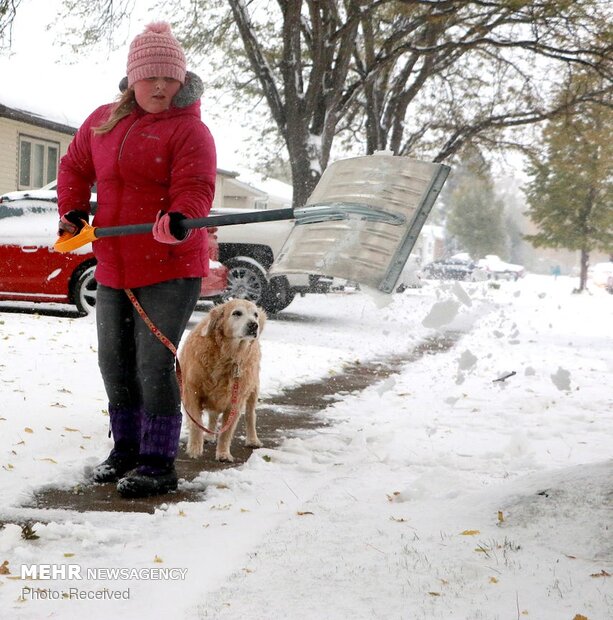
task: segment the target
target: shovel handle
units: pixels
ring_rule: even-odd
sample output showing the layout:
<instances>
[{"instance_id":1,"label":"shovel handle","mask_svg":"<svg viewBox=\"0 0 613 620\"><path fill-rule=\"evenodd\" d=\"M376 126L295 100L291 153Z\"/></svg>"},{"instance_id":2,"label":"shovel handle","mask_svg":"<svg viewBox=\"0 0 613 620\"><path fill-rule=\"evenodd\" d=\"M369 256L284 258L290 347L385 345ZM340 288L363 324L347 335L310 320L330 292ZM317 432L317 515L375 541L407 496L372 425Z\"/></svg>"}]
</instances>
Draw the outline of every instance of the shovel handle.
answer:
<instances>
[{"instance_id":1,"label":"shovel handle","mask_svg":"<svg viewBox=\"0 0 613 620\"><path fill-rule=\"evenodd\" d=\"M292 208L276 209L250 212L208 216L203 218L197 218L181 220L178 225L187 230L197 228L206 228L240 224L294 219L294 212ZM154 223L147 223L103 228L95 228L95 238L122 236L147 233L152 231Z\"/></svg>"},{"instance_id":2,"label":"shovel handle","mask_svg":"<svg viewBox=\"0 0 613 620\"><path fill-rule=\"evenodd\" d=\"M91 226L85 221L84 226L78 234L63 233L54 244L54 250L61 252L71 252L102 237L111 237L150 233L155 224L149 223L100 228ZM182 220L179 225L186 230L196 228L206 228L249 223L294 219L295 215L292 208L277 209L212 216Z\"/></svg>"}]
</instances>

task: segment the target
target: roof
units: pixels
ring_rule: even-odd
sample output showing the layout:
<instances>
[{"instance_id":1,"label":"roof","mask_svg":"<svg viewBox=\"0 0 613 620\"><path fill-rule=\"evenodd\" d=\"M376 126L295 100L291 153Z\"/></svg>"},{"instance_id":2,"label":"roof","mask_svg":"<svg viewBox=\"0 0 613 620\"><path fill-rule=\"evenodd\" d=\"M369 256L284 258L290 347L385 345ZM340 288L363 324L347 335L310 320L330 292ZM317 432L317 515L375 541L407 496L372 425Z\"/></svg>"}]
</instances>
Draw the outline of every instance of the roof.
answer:
<instances>
[{"instance_id":1,"label":"roof","mask_svg":"<svg viewBox=\"0 0 613 620\"><path fill-rule=\"evenodd\" d=\"M78 128L50 120L37 114L20 109L10 107L0 103L0 116L5 118L48 129L69 135L74 135Z\"/></svg>"},{"instance_id":2,"label":"roof","mask_svg":"<svg viewBox=\"0 0 613 620\"><path fill-rule=\"evenodd\" d=\"M268 196L266 192L259 189L248 183L243 182L239 180L234 177L230 177L227 182L230 186L234 187L235 191L240 192L236 195L249 195L253 196L257 198L264 198Z\"/></svg>"}]
</instances>

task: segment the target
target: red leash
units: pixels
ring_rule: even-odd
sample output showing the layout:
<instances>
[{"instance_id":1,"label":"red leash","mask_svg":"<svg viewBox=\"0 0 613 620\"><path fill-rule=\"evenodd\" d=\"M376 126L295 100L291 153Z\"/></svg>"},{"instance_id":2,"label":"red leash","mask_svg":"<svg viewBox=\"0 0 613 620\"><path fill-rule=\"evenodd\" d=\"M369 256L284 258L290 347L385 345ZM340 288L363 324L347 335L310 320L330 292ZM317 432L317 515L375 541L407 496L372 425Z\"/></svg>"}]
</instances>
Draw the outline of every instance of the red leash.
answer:
<instances>
[{"instance_id":1,"label":"red leash","mask_svg":"<svg viewBox=\"0 0 613 620\"><path fill-rule=\"evenodd\" d=\"M140 316L150 330L158 339L173 355L175 359L175 369L181 394L183 385L182 377L182 373L177 354L177 350L173 343L158 329L148 316L136 298L131 289L124 289L129 299ZM238 398L240 369L236 363L233 370L233 380L231 399L231 411L227 423L218 431L211 430L204 426L191 415L189 411L185 408L186 414L197 427L208 434L221 434L230 428L239 412L238 409Z\"/></svg>"}]
</instances>

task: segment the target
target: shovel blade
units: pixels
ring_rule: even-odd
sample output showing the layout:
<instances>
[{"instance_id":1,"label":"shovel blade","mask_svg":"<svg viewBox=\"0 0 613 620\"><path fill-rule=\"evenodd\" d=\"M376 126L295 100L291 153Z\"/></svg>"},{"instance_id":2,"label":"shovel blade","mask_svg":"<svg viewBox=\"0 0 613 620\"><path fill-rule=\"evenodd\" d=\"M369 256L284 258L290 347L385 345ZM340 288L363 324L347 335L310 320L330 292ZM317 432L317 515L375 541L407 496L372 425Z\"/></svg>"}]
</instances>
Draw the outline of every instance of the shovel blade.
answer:
<instances>
[{"instance_id":1,"label":"shovel blade","mask_svg":"<svg viewBox=\"0 0 613 620\"><path fill-rule=\"evenodd\" d=\"M296 273L332 276L358 283L385 293L393 291L424 224L450 170L448 166L385 154L338 160L327 168L305 206L295 210L296 220L292 230L269 272L270 276Z\"/></svg>"}]
</instances>

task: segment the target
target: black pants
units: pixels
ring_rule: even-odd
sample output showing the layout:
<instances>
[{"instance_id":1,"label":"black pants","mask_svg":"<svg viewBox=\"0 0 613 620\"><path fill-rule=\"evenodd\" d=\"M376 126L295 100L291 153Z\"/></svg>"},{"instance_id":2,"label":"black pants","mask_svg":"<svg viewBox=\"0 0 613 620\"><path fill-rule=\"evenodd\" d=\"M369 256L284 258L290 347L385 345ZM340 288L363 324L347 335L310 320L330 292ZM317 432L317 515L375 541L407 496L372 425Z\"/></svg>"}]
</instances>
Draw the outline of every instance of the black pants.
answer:
<instances>
[{"instance_id":1,"label":"black pants","mask_svg":"<svg viewBox=\"0 0 613 620\"><path fill-rule=\"evenodd\" d=\"M180 415L180 394L175 372L174 356L154 335L133 306L123 289L115 289L98 285L96 307L96 318L98 334L98 361L110 405L117 408L130 409L144 408L147 413L154 416ZM131 290L155 326L177 347L200 294L201 278L188 278L172 280Z\"/></svg>"}]
</instances>

